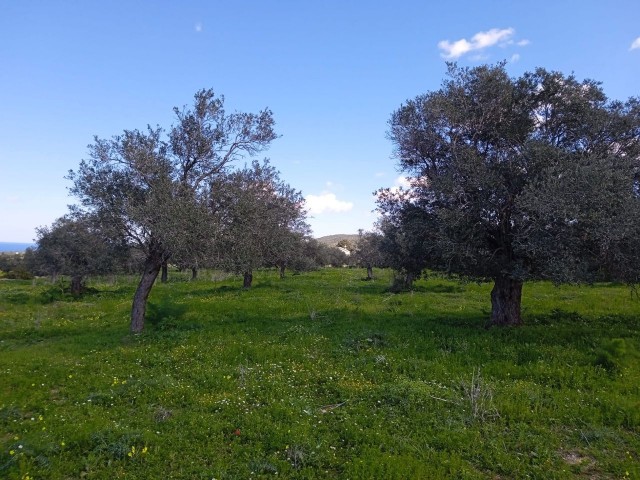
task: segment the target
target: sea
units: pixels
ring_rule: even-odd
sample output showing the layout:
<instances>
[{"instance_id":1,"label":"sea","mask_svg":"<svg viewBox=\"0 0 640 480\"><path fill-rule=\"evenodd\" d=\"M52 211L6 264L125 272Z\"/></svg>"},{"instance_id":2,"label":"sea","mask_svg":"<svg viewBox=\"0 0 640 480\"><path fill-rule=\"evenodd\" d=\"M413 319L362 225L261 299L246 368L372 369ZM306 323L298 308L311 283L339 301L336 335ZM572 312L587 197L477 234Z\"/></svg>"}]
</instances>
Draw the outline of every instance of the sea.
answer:
<instances>
[{"instance_id":1,"label":"sea","mask_svg":"<svg viewBox=\"0 0 640 480\"><path fill-rule=\"evenodd\" d=\"M0 253L23 253L27 248L36 246L32 243L5 242L0 242Z\"/></svg>"}]
</instances>

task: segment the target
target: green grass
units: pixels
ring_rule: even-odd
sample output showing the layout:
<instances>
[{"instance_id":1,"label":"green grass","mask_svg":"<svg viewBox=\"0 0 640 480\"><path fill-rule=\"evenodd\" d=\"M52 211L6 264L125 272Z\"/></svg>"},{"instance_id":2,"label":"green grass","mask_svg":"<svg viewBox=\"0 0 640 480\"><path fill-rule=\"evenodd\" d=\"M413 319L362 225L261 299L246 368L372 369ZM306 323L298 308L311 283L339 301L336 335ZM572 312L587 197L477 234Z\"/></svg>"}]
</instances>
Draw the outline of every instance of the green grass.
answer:
<instances>
[{"instance_id":1,"label":"green grass","mask_svg":"<svg viewBox=\"0 0 640 480\"><path fill-rule=\"evenodd\" d=\"M209 479L284 478L397 479L420 478L640 478L640 302L625 286L555 287L546 283L525 284L523 302L524 328L485 330L491 285L461 284L438 278L418 282L414 293L386 294L391 273L381 271L376 282L362 282L362 270L330 269L280 280L274 271L257 272L254 289L242 291L240 279L207 273L193 283L173 272L168 283L153 288L146 331L137 337L128 334L128 317L135 279L118 278L90 284L96 291L75 302L44 281L0 280L0 479L63 479L164 478Z\"/></svg>"}]
</instances>

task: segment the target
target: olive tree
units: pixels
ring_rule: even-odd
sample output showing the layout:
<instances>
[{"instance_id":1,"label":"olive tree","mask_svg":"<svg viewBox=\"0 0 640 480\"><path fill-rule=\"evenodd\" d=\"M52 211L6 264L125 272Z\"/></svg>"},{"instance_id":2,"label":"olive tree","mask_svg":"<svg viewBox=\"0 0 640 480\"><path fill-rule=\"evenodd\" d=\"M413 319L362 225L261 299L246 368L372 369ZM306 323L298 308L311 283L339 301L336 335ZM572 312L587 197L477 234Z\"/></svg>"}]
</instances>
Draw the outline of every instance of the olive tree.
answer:
<instances>
[{"instance_id":1,"label":"olive tree","mask_svg":"<svg viewBox=\"0 0 640 480\"><path fill-rule=\"evenodd\" d=\"M68 275L71 279L71 295L80 296L84 288L84 280L87 275L112 273L118 264L118 259L126 257L126 245L114 243L98 229L92 218L85 216L65 216L56 220L52 225L36 229L37 235L36 241L37 246L33 253L32 263L37 270L51 275L54 280L60 275Z\"/></svg>"},{"instance_id":2,"label":"olive tree","mask_svg":"<svg viewBox=\"0 0 640 480\"><path fill-rule=\"evenodd\" d=\"M104 230L142 252L145 258L142 275L133 299L131 318L131 331L137 333L143 330L147 300L162 265L172 258L180 262L193 261L210 249L215 236L211 234L212 224L206 193L211 180L222 173L231 162L246 155L253 155L265 149L275 137L273 115L267 108L256 114L224 111L224 97L215 95L212 90L202 90L195 93L193 106L189 109L174 108L176 122L166 134L160 127L148 127L146 131L129 130L108 140L96 138L93 144L89 146L89 159L82 161L77 171L71 171L69 177L73 182L72 192L81 200L78 208L93 212Z\"/></svg>"},{"instance_id":3,"label":"olive tree","mask_svg":"<svg viewBox=\"0 0 640 480\"><path fill-rule=\"evenodd\" d=\"M557 282L587 282L599 279L638 281L639 213L640 103L635 97L623 102L608 100L599 83L540 69L512 79L503 64L464 69L450 63L448 75L441 88L407 101L391 116L389 136L394 145L400 168L412 178L411 186L403 192L381 191L379 203L382 213L391 218L413 209L422 212L423 258L425 265L473 279L493 281L491 325L516 325L522 323L520 306L523 281L531 279L550 279Z\"/></svg>"},{"instance_id":4,"label":"olive tree","mask_svg":"<svg viewBox=\"0 0 640 480\"><path fill-rule=\"evenodd\" d=\"M354 252L355 262L366 269L367 273L366 280L373 280L373 268L386 266L381 248L383 237L381 233L372 231L365 231L360 229L358 233L358 239L356 243Z\"/></svg>"},{"instance_id":5,"label":"olive tree","mask_svg":"<svg viewBox=\"0 0 640 480\"><path fill-rule=\"evenodd\" d=\"M414 281L420 279L428 265L427 256L429 245L426 226L428 219L423 210L416 206L405 197L402 202L398 201L401 197L401 192L396 192L393 197L394 202L388 206L387 214L376 223L381 234L378 244L383 263L394 270L394 283L392 288L396 290L407 290L412 288Z\"/></svg>"},{"instance_id":6,"label":"olive tree","mask_svg":"<svg viewBox=\"0 0 640 480\"><path fill-rule=\"evenodd\" d=\"M224 269L244 276L244 288L250 288L252 284L253 272L258 267L280 264L281 272L288 256L287 249L296 249L296 243L309 228L305 221L306 215L303 196L280 179L278 171L266 160L261 163L256 161L242 169L217 178L211 182L210 201L212 212L220 229L219 239L216 243L216 264Z\"/></svg>"}]
</instances>

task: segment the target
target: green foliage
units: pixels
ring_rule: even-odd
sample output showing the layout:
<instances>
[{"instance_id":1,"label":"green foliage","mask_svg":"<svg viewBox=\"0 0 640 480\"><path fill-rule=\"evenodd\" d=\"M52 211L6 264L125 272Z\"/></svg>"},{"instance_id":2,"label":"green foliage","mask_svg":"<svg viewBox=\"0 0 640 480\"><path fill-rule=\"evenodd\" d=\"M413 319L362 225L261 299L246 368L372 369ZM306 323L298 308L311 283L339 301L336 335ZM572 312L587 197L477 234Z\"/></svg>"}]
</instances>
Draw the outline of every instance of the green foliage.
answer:
<instances>
[{"instance_id":1,"label":"green foliage","mask_svg":"<svg viewBox=\"0 0 640 480\"><path fill-rule=\"evenodd\" d=\"M29 280L33 279L33 274L23 267L17 267L17 268L10 270L2 275L2 277L7 279L24 280Z\"/></svg>"},{"instance_id":2,"label":"green foliage","mask_svg":"<svg viewBox=\"0 0 640 480\"><path fill-rule=\"evenodd\" d=\"M204 270L194 282L188 272L172 274L172 282L155 286L150 301L150 318L157 322L139 336L128 335L129 298L137 286L134 278L89 279L94 294L70 302L64 297L42 303L42 294L53 287L46 281L0 281L0 478L244 478L386 478L636 478L640 476L640 357L639 303L625 287L602 283L580 288L533 281L523 291L525 326L509 330L484 330L489 284L461 284L437 277L417 281L413 293L387 294L393 273L380 269L374 281L362 282L363 270L356 269L326 269L281 279L274 270L257 270L253 290L242 290L242 279Z\"/></svg>"},{"instance_id":3,"label":"green foliage","mask_svg":"<svg viewBox=\"0 0 640 480\"><path fill-rule=\"evenodd\" d=\"M21 279L20 277L23 277L32 274L28 260L30 259L32 252L30 248L24 254L14 253L0 252L0 278ZM33 277L31 275L29 278L21 278L23 279L29 279Z\"/></svg>"}]
</instances>

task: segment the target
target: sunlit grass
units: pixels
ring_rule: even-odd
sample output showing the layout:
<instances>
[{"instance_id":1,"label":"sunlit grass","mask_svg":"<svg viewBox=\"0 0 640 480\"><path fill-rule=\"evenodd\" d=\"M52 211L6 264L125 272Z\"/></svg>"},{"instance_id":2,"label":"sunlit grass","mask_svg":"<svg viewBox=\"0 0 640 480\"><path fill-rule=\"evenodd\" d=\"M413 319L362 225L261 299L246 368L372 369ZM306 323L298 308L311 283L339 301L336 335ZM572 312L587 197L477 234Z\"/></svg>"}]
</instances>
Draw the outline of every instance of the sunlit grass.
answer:
<instances>
[{"instance_id":1,"label":"sunlit grass","mask_svg":"<svg viewBox=\"0 0 640 480\"><path fill-rule=\"evenodd\" d=\"M390 272L380 271L375 282L364 282L360 270L332 269L279 279L274 271L257 272L254 289L243 291L240 279L206 272L195 283L173 271L169 283L156 285L151 295L148 326L140 337L128 334L128 316L135 279L106 278L91 284L97 291L77 301L65 298L45 281L0 281L0 478L363 478L570 478L639 478L640 418L639 300L625 286L556 287L542 282L524 285L524 328L485 330L491 284L460 284L436 277L417 283L415 292L389 294Z\"/></svg>"}]
</instances>

